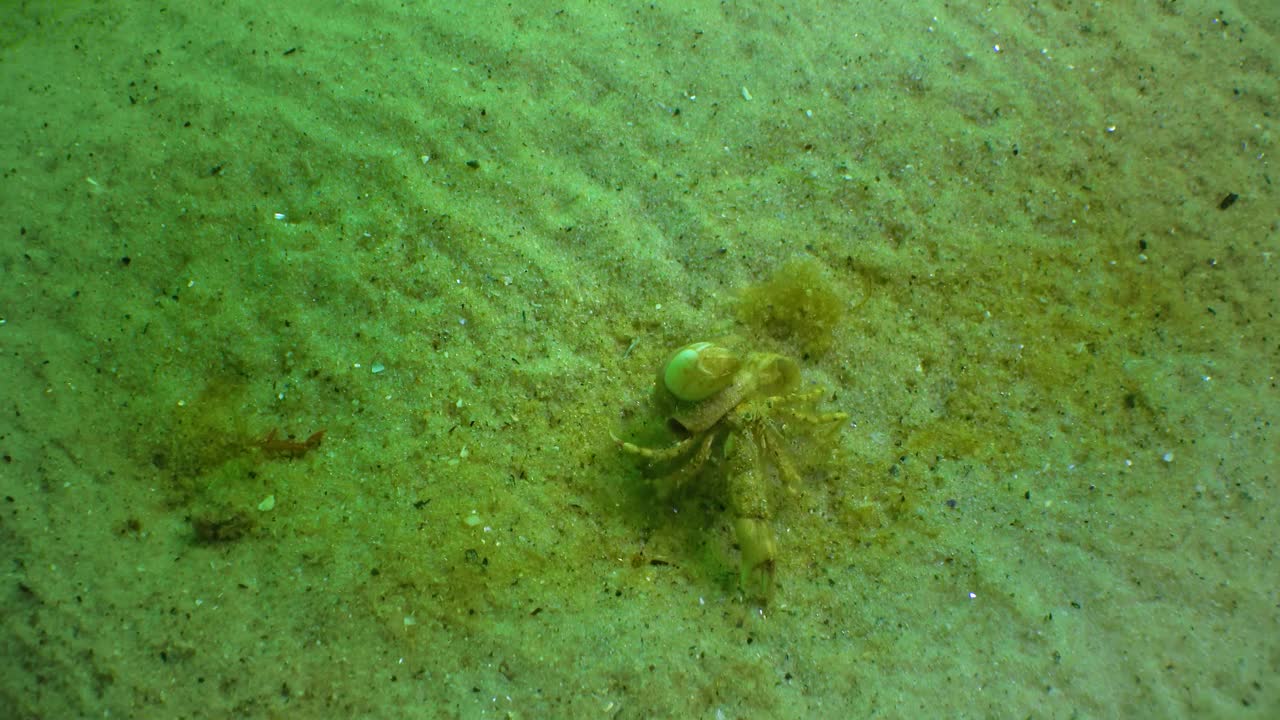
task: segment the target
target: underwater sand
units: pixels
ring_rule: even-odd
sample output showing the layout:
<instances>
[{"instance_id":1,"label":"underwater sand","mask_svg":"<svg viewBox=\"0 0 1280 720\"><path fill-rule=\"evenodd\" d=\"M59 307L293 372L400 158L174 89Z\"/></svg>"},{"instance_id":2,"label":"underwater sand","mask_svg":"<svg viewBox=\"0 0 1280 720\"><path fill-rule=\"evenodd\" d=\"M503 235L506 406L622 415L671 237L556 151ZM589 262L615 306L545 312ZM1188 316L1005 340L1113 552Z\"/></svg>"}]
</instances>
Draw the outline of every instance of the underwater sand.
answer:
<instances>
[{"instance_id":1,"label":"underwater sand","mask_svg":"<svg viewBox=\"0 0 1280 720\"><path fill-rule=\"evenodd\" d=\"M1066 717L1265 718L1280 714L1280 467L1280 215L1274 163L1280 108L1280 10L1273 1L1228 2L866 3L466 3L489 9L441 10L409 3L10 4L0 18L0 625L0 715L16 718ZM673 348L704 337L798 358L807 383L828 388L820 407L850 413L836 433L794 438L798 492L771 489L778 546L776 591L768 603L742 592L723 464L713 458L694 488L663 498L643 462L616 447L611 432L650 446L672 443L651 400L655 371Z\"/></svg>"}]
</instances>

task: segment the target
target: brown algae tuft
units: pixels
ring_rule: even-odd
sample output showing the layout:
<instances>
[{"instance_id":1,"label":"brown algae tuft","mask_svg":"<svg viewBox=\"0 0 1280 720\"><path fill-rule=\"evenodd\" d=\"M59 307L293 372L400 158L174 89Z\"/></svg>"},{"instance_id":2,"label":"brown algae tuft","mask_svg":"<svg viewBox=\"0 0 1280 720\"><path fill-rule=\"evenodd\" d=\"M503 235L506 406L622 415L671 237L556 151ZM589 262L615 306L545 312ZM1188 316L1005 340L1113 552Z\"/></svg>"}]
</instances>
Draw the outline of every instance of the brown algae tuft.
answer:
<instances>
[{"instance_id":1,"label":"brown algae tuft","mask_svg":"<svg viewBox=\"0 0 1280 720\"><path fill-rule=\"evenodd\" d=\"M834 330L843 315L846 301L817 261L811 258L791 260L765 281L742 290L738 305L739 318L746 324L759 328L777 340L794 340L807 355L818 355L830 347Z\"/></svg>"}]
</instances>

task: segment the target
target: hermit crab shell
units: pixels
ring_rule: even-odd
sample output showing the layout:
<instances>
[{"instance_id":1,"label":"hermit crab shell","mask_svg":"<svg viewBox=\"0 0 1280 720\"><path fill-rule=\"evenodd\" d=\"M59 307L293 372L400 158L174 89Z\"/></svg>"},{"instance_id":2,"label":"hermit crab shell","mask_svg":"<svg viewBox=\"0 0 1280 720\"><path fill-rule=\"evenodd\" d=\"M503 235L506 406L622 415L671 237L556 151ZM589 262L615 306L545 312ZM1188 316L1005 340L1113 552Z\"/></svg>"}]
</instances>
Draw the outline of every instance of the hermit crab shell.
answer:
<instances>
[{"instance_id":1,"label":"hermit crab shell","mask_svg":"<svg viewBox=\"0 0 1280 720\"><path fill-rule=\"evenodd\" d=\"M688 402L697 402L712 396L730 385L742 364L740 358L727 348L708 342L697 342L685 346L675 351L664 366L661 376L663 384L677 399Z\"/></svg>"}]
</instances>

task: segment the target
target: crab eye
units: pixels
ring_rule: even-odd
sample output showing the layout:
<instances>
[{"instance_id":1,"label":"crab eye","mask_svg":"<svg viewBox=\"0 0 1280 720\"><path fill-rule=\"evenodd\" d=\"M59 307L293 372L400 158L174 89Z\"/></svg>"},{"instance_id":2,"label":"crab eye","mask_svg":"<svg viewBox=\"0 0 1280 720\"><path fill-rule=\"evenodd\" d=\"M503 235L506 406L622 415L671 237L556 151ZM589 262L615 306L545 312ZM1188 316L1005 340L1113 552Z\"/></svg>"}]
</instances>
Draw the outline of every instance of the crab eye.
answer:
<instances>
[{"instance_id":1,"label":"crab eye","mask_svg":"<svg viewBox=\"0 0 1280 720\"><path fill-rule=\"evenodd\" d=\"M707 342L698 342L679 348L671 357L665 365L662 375L664 385L677 399L688 402L695 402L711 397L731 384L741 364L739 357L727 348Z\"/></svg>"}]
</instances>

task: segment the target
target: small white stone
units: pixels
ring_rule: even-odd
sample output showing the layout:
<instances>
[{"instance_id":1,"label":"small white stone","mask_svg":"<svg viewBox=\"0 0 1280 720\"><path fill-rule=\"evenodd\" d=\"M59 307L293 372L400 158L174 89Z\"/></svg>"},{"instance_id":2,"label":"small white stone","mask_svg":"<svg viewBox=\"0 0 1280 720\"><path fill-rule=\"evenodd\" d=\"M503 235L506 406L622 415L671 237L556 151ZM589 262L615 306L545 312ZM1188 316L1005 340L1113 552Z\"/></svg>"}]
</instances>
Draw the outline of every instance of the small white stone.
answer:
<instances>
[{"instance_id":1,"label":"small white stone","mask_svg":"<svg viewBox=\"0 0 1280 720\"><path fill-rule=\"evenodd\" d=\"M267 512L271 510L275 507L276 501L275 496L272 494L263 499L257 506L258 509L263 512Z\"/></svg>"}]
</instances>

